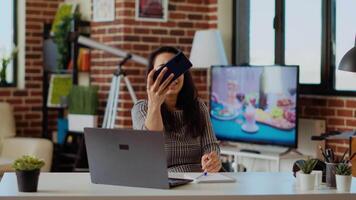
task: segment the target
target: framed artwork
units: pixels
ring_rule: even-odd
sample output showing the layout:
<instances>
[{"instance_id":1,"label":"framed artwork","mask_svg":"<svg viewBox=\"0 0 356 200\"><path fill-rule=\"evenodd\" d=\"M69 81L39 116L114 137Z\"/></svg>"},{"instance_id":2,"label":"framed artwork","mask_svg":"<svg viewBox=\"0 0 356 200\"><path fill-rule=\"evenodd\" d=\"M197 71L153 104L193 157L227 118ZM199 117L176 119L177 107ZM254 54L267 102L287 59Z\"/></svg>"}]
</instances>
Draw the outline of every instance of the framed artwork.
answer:
<instances>
[{"instance_id":1,"label":"framed artwork","mask_svg":"<svg viewBox=\"0 0 356 200\"><path fill-rule=\"evenodd\" d=\"M96 22L105 22L114 21L115 19L115 0L93 0L93 21Z\"/></svg>"},{"instance_id":2,"label":"framed artwork","mask_svg":"<svg viewBox=\"0 0 356 200\"><path fill-rule=\"evenodd\" d=\"M67 97L72 87L72 75L70 74L53 74L51 76L47 101L47 106L50 107L64 107L63 103L63 98Z\"/></svg>"},{"instance_id":3,"label":"framed artwork","mask_svg":"<svg viewBox=\"0 0 356 200\"><path fill-rule=\"evenodd\" d=\"M65 2L67 3L61 3L59 6L57 11L51 28L51 32L52 34L59 31L56 30L58 29L58 25L62 22L63 18L70 17L72 17L76 10L77 6L77 4L75 3Z\"/></svg>"},{"instance_id":4,"label":"framed artwork","mask_svg":"<svg viewBox=\"0 0 356 200\"><path fill-rule=\"evenodd\" d=\"M168 19L168 0L136 0L135 9L135 14L136 20L141 21L151 21L166 22Z\"/></svg>"}]
</instances>

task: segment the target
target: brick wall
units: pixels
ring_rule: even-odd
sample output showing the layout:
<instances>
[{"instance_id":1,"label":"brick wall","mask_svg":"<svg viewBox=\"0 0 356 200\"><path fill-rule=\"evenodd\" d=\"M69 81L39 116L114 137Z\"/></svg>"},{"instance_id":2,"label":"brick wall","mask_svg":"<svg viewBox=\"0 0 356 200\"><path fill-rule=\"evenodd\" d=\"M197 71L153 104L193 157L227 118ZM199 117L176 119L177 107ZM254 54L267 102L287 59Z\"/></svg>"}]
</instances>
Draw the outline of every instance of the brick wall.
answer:
<instances>
[{"instance_id":1,"label":"brick wall","mask_svg":"<svg viewBox=\"0 0 356 200\"><path fill-rule=\"evenodd\" d=\"M300 105L299 116L305 118L322 119L326 120L327 131L345 131L356 130L356 98L338 97L312 96L302 95L299 100ZM327 146L332 148L337 151L337 155L341 156L349 146L349 140L327 140Z\"/></svg>"},{"instance_id":2,"label":"brick wall","mask_svg":"<svg viewBox=\"0 0 356 200\"><path fill-rule=\"evenodd\" d=\"M26 43L25 76L25 89L21 90L14 88L0 88L0 101L5 101L10 103L14 108L17 131L17 135L24 136L40 136L42 132L41 130L42 114L42 69L43 71L42 62L42 31L44 22L50 23L53 19L59 3L63 0L26 0Z\"/></svg>"},{"instance_id":3,"label":"brick wall","mask_svg":"<svg viewBox=\"0 0 356 200\"><path fill-rule=\"evenodd\" d=\"M91 30L91 37L106 44L116 46L125 50L145 57L156 48L162 45L171 45L179 48L189 55L191 45L195 31L200 29L217 28L217 4L216 0L169 0L169 18L167 22L155 22L139 21L135 20L135 0L116 0L116 14L115 21L104 23L92 23ZM102 114L105 106L112 74L115 69L119 59L111 55L98 51L93 51L92 54L91 83L100 87L100 99L101 109L100 113ZM146 66L142 66L132 62L130 62L125 65L124 69L127 73L130 80L139 99L145 98L145 83L146 85L145 74ZM130 112L132 105L130 98L126 88L122 87L120 102L118 109L117 127L131 127L131 116ZM203 98L207 98L206 83L206 71L193 71L195 83L200 90Z\"/></svg>"}]
</instances>

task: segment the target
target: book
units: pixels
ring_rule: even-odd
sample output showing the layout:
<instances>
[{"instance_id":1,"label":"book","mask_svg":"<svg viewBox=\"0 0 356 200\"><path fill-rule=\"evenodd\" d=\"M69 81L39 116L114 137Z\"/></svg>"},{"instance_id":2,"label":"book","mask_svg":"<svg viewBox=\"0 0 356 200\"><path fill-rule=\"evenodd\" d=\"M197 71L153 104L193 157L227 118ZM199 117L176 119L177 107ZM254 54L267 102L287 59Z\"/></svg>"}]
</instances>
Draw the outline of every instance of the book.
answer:
<instances>
[{"instance_id":1,"label":"book","mask_svg":"<svg viewBox=\"0 0 356 200\"><path fill-rule=\"evenodd\" d=\"M234 182L236 181L235 178L230 177L227 175L222 174L224 173L207 173L207 175L205 175L201 173L186 173L185 175L184 173L184 178L188 179L192 179L194 182L199 183L221 183L230 182Z\"/></svg>"}]
</instances>

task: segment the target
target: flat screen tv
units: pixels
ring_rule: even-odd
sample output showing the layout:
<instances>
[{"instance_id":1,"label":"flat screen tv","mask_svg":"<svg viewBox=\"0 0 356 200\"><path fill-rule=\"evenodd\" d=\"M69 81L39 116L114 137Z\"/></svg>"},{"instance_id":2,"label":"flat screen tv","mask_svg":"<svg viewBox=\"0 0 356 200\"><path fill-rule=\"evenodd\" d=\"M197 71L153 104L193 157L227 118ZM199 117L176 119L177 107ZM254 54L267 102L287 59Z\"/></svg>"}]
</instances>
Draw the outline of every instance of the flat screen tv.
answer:
<instances>
[{"instance_id":1,"label":"flat screen tv","mask_svg":"<svg viewBox=\"0 0 356 200\"><path fill-rule=\"evenodd\" d=\"M298 66L213 66L211 71L210 112L213 129L218 139L224 141L232 141L283 146L293 148L297 148L297 121L298 79L299 73Z\"/></svg>"}]
</instances>

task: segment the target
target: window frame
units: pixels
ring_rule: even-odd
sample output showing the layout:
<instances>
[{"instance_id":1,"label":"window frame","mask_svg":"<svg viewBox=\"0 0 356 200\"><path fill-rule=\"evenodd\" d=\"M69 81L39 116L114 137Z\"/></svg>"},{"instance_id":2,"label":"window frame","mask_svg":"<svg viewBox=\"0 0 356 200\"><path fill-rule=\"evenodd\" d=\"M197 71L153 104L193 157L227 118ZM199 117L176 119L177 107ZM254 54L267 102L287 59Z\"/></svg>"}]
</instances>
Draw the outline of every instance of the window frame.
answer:
<instances>
[{"instance_id":1,"label":"window frame","mask_svg":"<svg viewBox=\"0 0 356 200\"><path fill-rule=\"evenodd\" d=\"M16 46L18 45L18 4L17 0L16 0L14 1L13 2L13 26L14 36L13 41ZM0 88L4 88L15 87L17 86L17 82L18 66L18 55L16 54L12 60L13 74L13 82L8 84L5 86L0 86Z\"/></svg>"},{"instance_id":2,"label":"window frame","mask_svg":"<svg viewBox=\"0 0 356 200\"><path fill-rule=\"evenodd\" d=\"M356 96L356 91L344 91L335 89L336 74L335 70L335 54L334 50L336 33L336 0L322 0L322 13L321 60L321 80L320 84L309 84L299 83L299 94L339 96ZM233 54L232 61L234 65L246 65L249 61L249 11L250 13L249 4L249 0L237 0L233 2L233 47L232 52ZM275 11L276 13L273 24L275 31L275 65L285 65L285 0L275 0ZM240 28L246 31L239 31Z\"/></svg>"}]
</instances>

